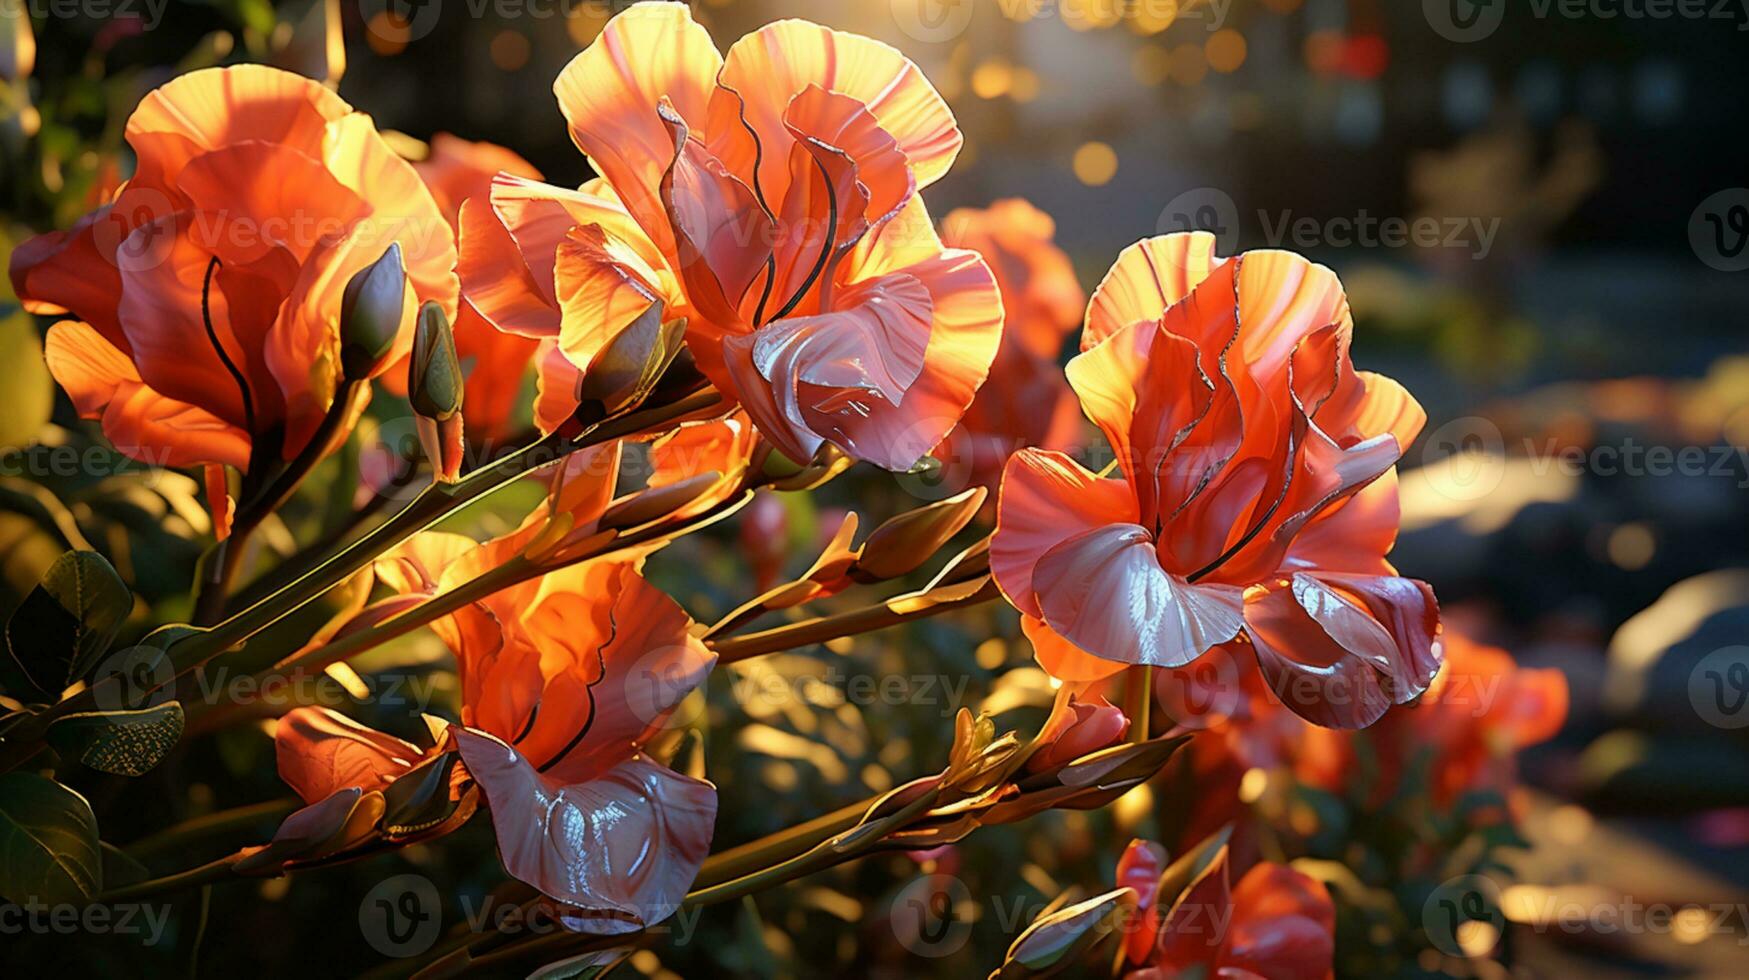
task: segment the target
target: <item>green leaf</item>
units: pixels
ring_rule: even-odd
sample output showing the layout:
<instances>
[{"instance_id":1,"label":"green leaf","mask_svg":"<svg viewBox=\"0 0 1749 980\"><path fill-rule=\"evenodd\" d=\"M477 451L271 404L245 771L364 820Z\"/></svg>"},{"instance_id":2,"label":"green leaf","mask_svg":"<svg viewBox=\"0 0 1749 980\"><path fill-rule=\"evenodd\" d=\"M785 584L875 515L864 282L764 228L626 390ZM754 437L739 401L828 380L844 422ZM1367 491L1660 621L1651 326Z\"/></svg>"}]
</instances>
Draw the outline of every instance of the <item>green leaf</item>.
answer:
<instances>
[{"instance_id":1,"label":"green leaf","mask_svg":"<svg viewBox=\"0 0 1749 980\"><path fill-rule=\"evenodd\" d=\"M132 607L132 594L108 561L95 552L75 551L60 556L13 614L6 627L7 644L12 660L38 692L51 698L89 672L110 645Z\"/></svg>"},{"instance_id":2,"label":"green leaf","mask_svg":"<svg viewBox=\"0 0 1749 980\"><path fill-rule=\"evenodd\" d=\"M0 318L0 364L6 364L6 384L0 388L0 452L29 445L49 421L53 405L53 383L47 368L32 317L20 309Z\"/></svg>"},{"instance_id":3,"label":"green leaf","mask_svg":"<svg viewBox=\"0 0 1749 980\"><path fill-rule=\"evenodd\" d=\"M173 701L158 706L139 710L74 713L55 721L47 730L47 740L60 753L94 769L112 774L133 777L141 775L153 768L179 740L184 726L184 711L179 702Z\"/></svg>"},{"instance_id":4,"label":"green leaf","mask_svg":"<svg viewBox=\"0 0 1749 980\"><path fill-rule=\"evenodd\" d=\"M15 772L0 775L0 896L17 903L34 900L51 904L81 902L94 897L102 888L102 866L96 820L86 799L63 785L33 773Z\"/></svg>"}]
</instances>

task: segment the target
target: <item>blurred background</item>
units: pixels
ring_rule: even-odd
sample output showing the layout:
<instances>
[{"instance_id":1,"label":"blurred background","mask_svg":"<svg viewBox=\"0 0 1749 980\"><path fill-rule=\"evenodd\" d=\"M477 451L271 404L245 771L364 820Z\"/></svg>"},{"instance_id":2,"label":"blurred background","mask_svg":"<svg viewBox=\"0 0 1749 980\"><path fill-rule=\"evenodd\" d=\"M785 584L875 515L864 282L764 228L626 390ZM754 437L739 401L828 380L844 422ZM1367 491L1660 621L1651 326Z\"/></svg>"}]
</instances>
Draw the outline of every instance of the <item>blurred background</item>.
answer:
<instances>
[{"instance_id":1,"label":"blurred background","mask_svg":"<svg viewBox=\"0 0 1749 980\"><path fill-rule=\"evenodd\" d=\"M1022 196L1055 218L1057 240L1090 290L1123 246L1150 234L1199 228L1216 232L1224 250L1288 247L1338 270L1356 315L1355 363L1400 379L1429 409L1428 433L1405 455L1399 568L1436 585L1450 630L1566 678L1567 718L1497 787L1514 830L1399 801L1398 839L1377 828L1378 802L1313 790L1264 767L1238 793L1246 819L1281 824L1276 858L1320 862L1342 906L1341 975L1738 976L1749 974L1749 450L1749 196L1742 100L1749 83L1749 4L1503 3L1498 0L708 0L692 5L721 46L778 17L801 16L894 43L918 63L956 109L967 145L953 171L925 196L933 214ZM336 82L343 96L407 138L409 156L439 131L510 146L562 185L589 178L551 97L551 79L621 4L603 0L83 1L13 0L0 39L0 247L72 222L129 173L120 127L141 94L177 73L212 64L262 60ZM1201 791L1167 780L1095 814L1047 814L1024 826L987 829L942 853L875 858L703 916L687 939L640 954L627 969L660 976L976 976L990 969L1031 914L1069 887L1100 889L1130 836L1170 839ZM719 843L747 841L941 767L957 706L991 709L1009 728L1036 724L1051 695L1010 615L952 618L717 672L709 699L708 771L724 792ZM142 595L178 593L206 532L190 480L49 473L47 448L93 442L38 366L41 328L0 295L9 405L0 415L0 566L16 594L77 534L128 557ZM488 829L479 821L452 840L373 863L255 885L258 900L211 908L200 963L213 974L301 975L316 956L349 974L382 961L354 914L373 884L406 872L436 881L453 924L502 883ZM850 504L872 521L917 504L889 479L856 473L819 494L774 497L652 570L702 620L744 600L749 564L799 574ZM217 856L150 833L190 817L284 797L262 729L202 740L138 784L81 787L139 816L138 827L104 827L106 840L139 842L159 873ZM181 973L196 938L180 913L162 944L26 942L41 965ZM1449 881L1473 873L1499 883L1481 927L1442 943L1422 914ZM382 666L425 681L440 707L454 687L429 636L384 650ZM937 875L964 883L943 933L894 915ZM533 497L512 493L466 526L484 532L513 525ZM902 678L901 698L848 697L857 676ZM389 728L414 719L409 706L377 699L359 710ZM231 847L260 839L261 827L240 827Z\"/></svg>"}]
</instances>

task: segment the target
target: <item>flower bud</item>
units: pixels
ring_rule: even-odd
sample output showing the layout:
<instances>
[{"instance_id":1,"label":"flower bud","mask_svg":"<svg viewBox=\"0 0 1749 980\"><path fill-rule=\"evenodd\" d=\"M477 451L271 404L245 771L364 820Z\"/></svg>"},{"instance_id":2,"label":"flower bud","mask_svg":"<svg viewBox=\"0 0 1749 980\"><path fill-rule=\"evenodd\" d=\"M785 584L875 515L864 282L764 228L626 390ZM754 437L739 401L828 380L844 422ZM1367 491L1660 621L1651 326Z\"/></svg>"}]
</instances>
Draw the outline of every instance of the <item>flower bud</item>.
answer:
<instances>
[{"instance_id":1,"label":"flower bud","mask_svg":"<svg viewBox=\"0 0 1749 980\"><path fill-rule=\"evenodd\" d=\"M409 367L408 396L413 408L419 415L443 422L461 411L464 393L464 378L448 318L438 304L429 301L419 309Z\"/></svg>"},{"instance_id":2,"label":"flower bud","mask_svg":"<svg viewBox=\"0 0 1749 980\"><path fill-rule=\"evenodd\" d=\"M439 481L452 483L458 476L463 454L462 414L464 379L448 318L437 304L428 302L419 311L409 363L408 399L416 415L417 429L425 452Z\"/></svg>"},{"instance_id":3,"label":"flower bud","mask_svg":"<svg viewBox=\"0 0 1749 980\"><path fill-rule=\"evenodd\" d=\"M399 243L393 243L378 260L355 274L348 283L343 293L340 316L342 370L348 379L363 380L376 374L388 360L403 323L406 300L406 272Z\"/></svg>"}]
</instances>

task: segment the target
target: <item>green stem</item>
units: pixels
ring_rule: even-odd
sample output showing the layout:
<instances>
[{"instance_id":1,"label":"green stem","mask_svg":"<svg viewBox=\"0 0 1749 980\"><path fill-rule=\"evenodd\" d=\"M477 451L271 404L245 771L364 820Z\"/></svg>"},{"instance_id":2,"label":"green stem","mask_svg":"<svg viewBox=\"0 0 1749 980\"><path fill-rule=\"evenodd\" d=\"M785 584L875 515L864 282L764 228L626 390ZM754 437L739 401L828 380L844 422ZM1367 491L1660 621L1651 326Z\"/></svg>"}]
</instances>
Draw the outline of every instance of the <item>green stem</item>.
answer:
<instances>
[{"instance_id":1,"label":"green stem","mask_svg":"<svg viewBox=\"0 0 1749 980\"><path fill-rule=\"evenodd\" d=\"M1129 736L1131 742L1139 743L1147 741L1150 727L1150 708L1152 700L1152 684L1154 668L1146 666L1133 666L1128 669L1126 713L1130 722Z\"/></svg>"},{"instance_id":2,"label":"green stem","mask_svg":"<svg viewBox=\"0 0 1749 980\"><path fill-rule=\"evenodd\" d=\"M185 848L190 843L212 837L217 837L252 828L260 824L285 816L301 806L300 802L290 799L268 801L213 813L194 818L140 840L126 848L128 855L142 861L163 852Z\"/></svg>"},{"instance_id":3,"label":"green stem","mask_svg":"<svg viewBox=\"0 0 1749 980\"><path fill-rule=\"evenodd\" d=\"M191 635L169 649L172 676L182 677L320 597L385 551L463 507L570 453L641 433L719 404L721 395L707 387L675 401L605 421L574 437L557 432L452 484L433 484L393 517L282 588L207 631ZM114 675L75 696L62 701L0 741L0 772L9 771L38 750L41 736L51 722L70 713L93 709L105 695L121 701L123 679Z\"/></svg>"},{"instance_id":4,"label":"green stem","mask_svg":"<svg viewBox=\"0 0 1749 980\"><path fill-rule=\"evenodd\" d=\"M210 625L222 617L230 589L250 537L264 520L288 502L311 472L345 436L347 423L355 417L369 393L369 382L351 381L341 387L319 426L297 456L263 488L239 508L239 518L226 540L220 543L211 577L200 584L193 620L197 625Z\"/></svg>"},{"instance_id":5,"label":"green stem","mask_svg":"<svg viewBox=\"0 0 1749 980\"><path fill-rule=\"evenodd\" d=\"M124 887L103 893L93 900L94 904L113 904L136 901L162 894L210 884L233 878L232 867L240 859L240 855L233 854L186 871Z\"/></svg>"},{"instance_id":6,"label":"green stem","mask_svg":"<svg viewBox=\"0 0 1749 980\"><path fill-rule=\"evenodd\" d=\"M868 632L980 605L996 598L1000 593L991 579L982 588L965 597L942 601L927 601L929 595L902 597L858 609L707 643L718 655L718 665L733 664L764 655Z\"/></svg>"}]
</instances>

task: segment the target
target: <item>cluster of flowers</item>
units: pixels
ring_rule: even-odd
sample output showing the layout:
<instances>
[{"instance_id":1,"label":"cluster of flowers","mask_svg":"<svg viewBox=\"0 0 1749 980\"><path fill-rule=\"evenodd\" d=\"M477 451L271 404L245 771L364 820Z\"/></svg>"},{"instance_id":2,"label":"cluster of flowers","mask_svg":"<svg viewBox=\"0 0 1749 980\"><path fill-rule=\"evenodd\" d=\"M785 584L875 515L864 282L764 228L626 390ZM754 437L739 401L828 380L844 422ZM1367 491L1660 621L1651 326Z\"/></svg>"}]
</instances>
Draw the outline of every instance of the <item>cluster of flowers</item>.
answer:
<instances>
[{"instance_id":1,"label":"cluster of flowers","mask_svg":"<svg viewBox=\"0 0 1749 980\"><path fill-rule=\"evenodd\" d=\"M681 3L643 3L617 15L553 86L573 139L601 176L575 189L551 185L509 150L442 137L416 165L399 157L366 117L319 84L270 68L243 66L190 73L149 94L126 126L139 166L109 205L14 252L16 293L34 313L64 314L45 344L53 376L120 451L161 465L204 467L217 525L244 528L284 499L289 478L346 440L376 385L410 401L438 480L463 477L463 446L511 440L525 371L539 372L533 419L547 439L576 437L679 392L717 395L626 439L655 439L651 491L615 502L620 441L575 450L557 466L548 500L516 531L487 543L426 531L374 557L378 601L350 609L311 643L317 650L519 562L535 571L431 621L460 666L462 716L419 747L318 708L297 709L277 725L280 772L308 804L250 862L263 867L345 851L371 835L413 840L489 806L506 869L561 905L573 929L614 934L660 922L683 900L710 848L718 791L657 758L651 744L718 659L702 628L640 573L652 544L589 557L658 517L705 515L759 479L801 487L857 460L903 474L929 458L972 460L966 479L997 490L988 554L961 557L960 599L979 570L1020 613L1041 665L1065 685L1059 710L1023 760L974 735L948 772L869 816L952 789L966 813L1023 813L1021 772L1082 765L1123 739L1167 735L1185 669L1227 661L1311 724L1360 729L1424 694L1441 666L1438 610L1430 588L1387 563L1398 525L1394 466L1425 418L1401 385L1352 368L1349 305L1333 272L1286 252L1219 257L1203 233L1150 238L1124 251L1093 295L1065 379L1056 358L1085 303L1046 216L1020 201L950 215L939 234L918 193L946 174L962 143L952 112L916 66L887 45L800 21L776 22L720 52ZM1229 890L1225 849L1185 874L1186 903L1244 906L1225 945L1194 949L1155 885L1165 861L1141 845L1124 858L1128 900L1155 921L1125 960L1149 976L1194 962L1264 975L1284 948L1307 977L1328 972L1332 913L1321 886L1283 867L1256 864ZM872 546L814 574L799 602L843 586L875 564ZM1095 473L1075 457L1080 407L1115 452L1114 468ZM1150 685L1166 717L1153 725L1113 708L1134 685Z\"/></svg>"}]
</instances>

